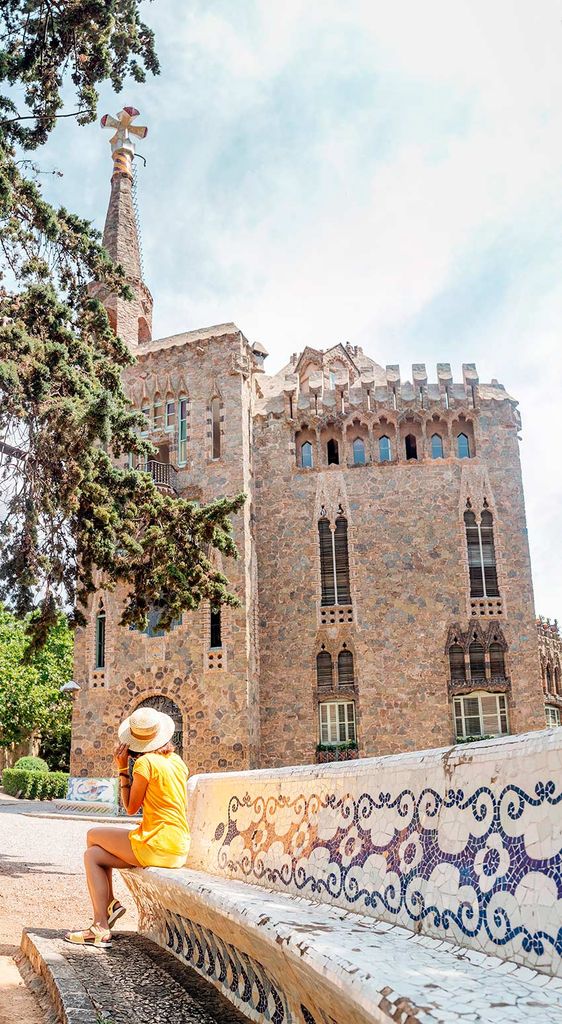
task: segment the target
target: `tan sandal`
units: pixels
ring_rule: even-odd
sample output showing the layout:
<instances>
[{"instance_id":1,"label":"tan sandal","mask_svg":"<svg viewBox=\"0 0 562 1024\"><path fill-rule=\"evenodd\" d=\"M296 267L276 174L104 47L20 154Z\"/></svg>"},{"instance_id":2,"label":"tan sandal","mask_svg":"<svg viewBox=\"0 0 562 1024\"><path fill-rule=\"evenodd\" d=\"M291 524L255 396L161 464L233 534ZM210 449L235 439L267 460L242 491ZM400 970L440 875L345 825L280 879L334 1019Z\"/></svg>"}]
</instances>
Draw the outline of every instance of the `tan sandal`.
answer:
<instances>
[{"instance_id":1,"label":"tan sandal","mask_svg":"<svg viewBox=\"0 0 562 1024\"><path fill-rule=\"evenodd\" d=\"M117 899L113 899L107 908L108 922L108 927L111 929L117 920L119 920L126 912L126 908L122 905L121 905Z\"/></svg>"},{"instance_id":2,"label":"tan sandal","mask_svg":"<svg viewBox=\"0 0 562 1024\"><path fill-rule=\"evenodd\" d=\"M107 929L102 929L93 924L89 929L74 932L70 932L65 935L65 941L79 945L91 946L97 948L108 948L112 945L111 932Z\"/></svg>"}]
</instances>

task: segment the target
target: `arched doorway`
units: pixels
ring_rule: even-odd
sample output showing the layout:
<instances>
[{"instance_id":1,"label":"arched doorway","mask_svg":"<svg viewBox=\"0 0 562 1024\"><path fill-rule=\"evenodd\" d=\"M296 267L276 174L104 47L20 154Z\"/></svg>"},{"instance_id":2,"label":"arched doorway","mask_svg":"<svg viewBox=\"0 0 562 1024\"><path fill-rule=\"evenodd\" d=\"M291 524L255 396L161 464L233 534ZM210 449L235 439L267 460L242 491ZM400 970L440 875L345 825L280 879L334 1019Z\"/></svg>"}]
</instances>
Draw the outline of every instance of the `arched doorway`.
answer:
<instances>
[{"instance_id":1,"label":"arched doorway","mask_svg":"<svg viewBox=\"0 0 562 1024\"><path fill-rule=\"evenodd\" d=\"M172 738L178 753L183 756L183 724L181 712L178 706L170 699L161 695L155 695L141 701L138 707L149 707L168 715L173 719L176 727Z\"/></svg>"}]
</instances>

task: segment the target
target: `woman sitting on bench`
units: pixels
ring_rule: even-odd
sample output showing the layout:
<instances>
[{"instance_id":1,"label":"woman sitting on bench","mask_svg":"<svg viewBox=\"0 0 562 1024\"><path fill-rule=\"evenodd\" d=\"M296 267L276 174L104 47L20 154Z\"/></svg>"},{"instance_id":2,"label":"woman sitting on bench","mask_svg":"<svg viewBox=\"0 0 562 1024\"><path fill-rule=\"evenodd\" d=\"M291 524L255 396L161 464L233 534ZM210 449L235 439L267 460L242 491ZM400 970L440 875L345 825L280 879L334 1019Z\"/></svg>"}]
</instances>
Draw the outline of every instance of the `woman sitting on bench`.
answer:
<instances>
[{"instance_id":1,"label":"woman sitting on bench","mask_svg":"<svg viewBox=\"0 0 562 1024\"><path fill-rule=\"evenodd\" d=\"M142 805L143 814L141 823L131 830L120 827L94 827L88 831L84 860L87 884L93 908L93 923L89 929L67 933L66 940L73 943L103 948L111 946L111 927L127 911L113 896L112 869L155 866L175 868L184 866L189 848L189 830L187 822L186 785L189 772L181 758L177 755L172 741L175 725L171 717L146 706L135 711L118 728L119 743L113 759L119 773L120 796L127 814L136 814ZM135 757L131 780L128 764L130 756Z\"/></svg>"}]
</instances>

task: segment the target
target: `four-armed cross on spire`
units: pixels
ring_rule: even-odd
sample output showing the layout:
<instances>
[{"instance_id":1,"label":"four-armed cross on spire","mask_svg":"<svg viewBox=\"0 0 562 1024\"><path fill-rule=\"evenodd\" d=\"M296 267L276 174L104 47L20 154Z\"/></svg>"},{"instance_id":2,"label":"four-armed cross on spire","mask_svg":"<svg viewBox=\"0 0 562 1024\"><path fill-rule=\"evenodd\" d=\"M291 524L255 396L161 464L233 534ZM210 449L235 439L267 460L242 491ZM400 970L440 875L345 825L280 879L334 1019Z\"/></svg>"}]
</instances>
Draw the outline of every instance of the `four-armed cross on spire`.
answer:
<instances>
[{"instance_id":1,"label":"four-armed cross on spire","mask_svg":"<svg viewBox=\"0 0 562 1024\"><path fill-rule=\"evenodd\" d=\"M116 118L106 113L101 119L101 126L116 129L110 141L114 166L114 173L126 174L132 177L132 161L135 151L135 145L131 136L143 139L147 136L148 127L133 125L133 121L140 113L135 107L127 106L120 111Z\"/></svg>"}]
</instances>

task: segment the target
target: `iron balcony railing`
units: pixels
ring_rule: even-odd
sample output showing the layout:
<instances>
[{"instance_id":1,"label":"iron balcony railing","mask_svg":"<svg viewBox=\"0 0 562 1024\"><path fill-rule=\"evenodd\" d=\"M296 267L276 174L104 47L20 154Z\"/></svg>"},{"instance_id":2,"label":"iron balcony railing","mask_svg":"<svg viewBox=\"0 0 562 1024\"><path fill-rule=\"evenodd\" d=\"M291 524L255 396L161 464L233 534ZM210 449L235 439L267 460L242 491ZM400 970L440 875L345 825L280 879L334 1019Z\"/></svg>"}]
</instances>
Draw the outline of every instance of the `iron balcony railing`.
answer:
<instances>
[{"instance_id":1,"label":"iron balcony railing","mask_svg":"<svg viewBox=\"0 0 562 1024\"><path fill-rule=\"evenodd\" d=\"M156 486L173 490L176 490L176 481L177 477L176 470L168 463L163 463L153 460L139 463L136 468L140 471L150 473Z\"/></svg>"}]
</instances>

